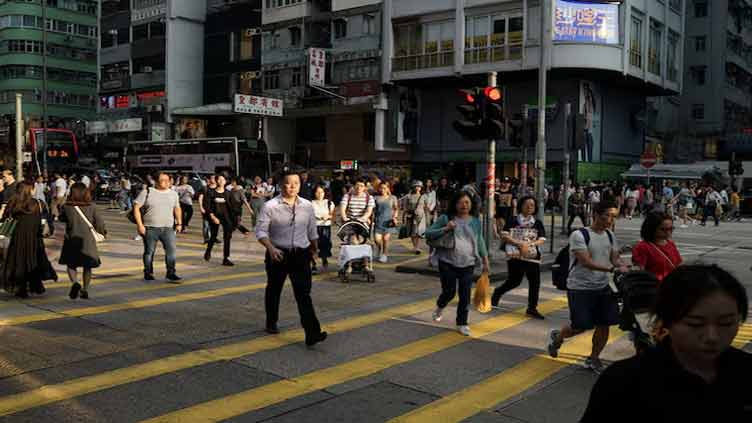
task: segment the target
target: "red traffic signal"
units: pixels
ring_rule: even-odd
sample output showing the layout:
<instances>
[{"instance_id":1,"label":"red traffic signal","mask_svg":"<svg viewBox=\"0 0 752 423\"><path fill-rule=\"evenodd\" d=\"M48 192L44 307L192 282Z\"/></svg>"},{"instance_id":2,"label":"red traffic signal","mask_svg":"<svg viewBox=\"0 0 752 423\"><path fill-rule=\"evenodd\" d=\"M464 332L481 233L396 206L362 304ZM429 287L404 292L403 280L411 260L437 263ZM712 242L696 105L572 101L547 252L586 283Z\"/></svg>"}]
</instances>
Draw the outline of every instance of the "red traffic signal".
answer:
<instances>
[{"instance_id":1,"label":"red traffic signal","mask_svg":"<svg viewBox=\"0 0 752 423\"><path fill-rule=\"evenodd\" d=\"M459 91L464 97L464 101L469 104L475 104L476 102L476 91L472 90L463 89Z\"/></svg>"},{"instance_id":2,"label":"red traffic signal","mask_svg":"<svg viewBox=\"0 0 752 423\"><path fill-rule=\"evenodd\" d=\"M497 102L501 100L502 98L502 94L500 89L496 87L486 87L484 90L484 94L486 98L492 101Z\"/></svg>"}]
</instances>

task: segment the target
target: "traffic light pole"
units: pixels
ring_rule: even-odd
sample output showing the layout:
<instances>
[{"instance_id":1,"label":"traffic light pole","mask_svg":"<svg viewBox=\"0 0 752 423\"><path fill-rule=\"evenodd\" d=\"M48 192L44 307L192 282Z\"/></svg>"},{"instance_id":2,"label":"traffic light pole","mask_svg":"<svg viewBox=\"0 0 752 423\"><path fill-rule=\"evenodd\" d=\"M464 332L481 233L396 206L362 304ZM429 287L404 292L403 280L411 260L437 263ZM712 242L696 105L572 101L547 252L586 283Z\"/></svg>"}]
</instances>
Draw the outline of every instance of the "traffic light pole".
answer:
<instances>
[{"instance_id":1,"label":"traffic light pole","mask_svg":"<svg viewBox=\"0 0 752 423\"><path fill-rule=\"evenodd\" d=\"M523 123L522 135L521 157L520 174L520 196L524 196L526 191L528 175L528 168L527 163L528 159L527 155L528 145L528 139L530 136L529 113L528 106L524 104L523 108L522 125Z\"/></svg>"},{"instance_id":2,"label":"traffic light pole","mask_svg":"<svg viewBox=\"0 0 752 423\"><path fill-rule=\"evenodd\" d=\"M541 0L541 25L540 48L539 88L538 111L538 137L536 147L536 192L539 206L538 215L538 219L542 221L545 215L545 194L546 148L545 134L546 128L546 105L548 54L550 14L548 7L549 0Z\"/></svg>"},{"instance_id":3,"label":"traffic light pole","mask_svg":"<svg viewBox=\"0 0 752 423\"><path fill-rule=\"evenodd\" d=\"M563 179L563 188L560 195L563 195L562 216L562 226L561 233L567 235L567 225L569 217L569 207L570 161L570 153L571 145L570 136L572 132L570 128L571 114L571 103L567 103L565 106L565 122L564 138Z\"/></svg>"},{"instance_id":4,"label":"traffic light pole","mask_svg":"<svg viewBox=\"0 0 752 423\"><path fill-rule=\"evenodd\" d=\"M493 137L488 140L487 174L486 177L486 196L485 219L484 217L486 245L490 248L491 242L493 238L494 214L495 173L496 149L496 141ZM497 87L497 72L488 72L488 87Z\"/></svg>"}]
</instances>

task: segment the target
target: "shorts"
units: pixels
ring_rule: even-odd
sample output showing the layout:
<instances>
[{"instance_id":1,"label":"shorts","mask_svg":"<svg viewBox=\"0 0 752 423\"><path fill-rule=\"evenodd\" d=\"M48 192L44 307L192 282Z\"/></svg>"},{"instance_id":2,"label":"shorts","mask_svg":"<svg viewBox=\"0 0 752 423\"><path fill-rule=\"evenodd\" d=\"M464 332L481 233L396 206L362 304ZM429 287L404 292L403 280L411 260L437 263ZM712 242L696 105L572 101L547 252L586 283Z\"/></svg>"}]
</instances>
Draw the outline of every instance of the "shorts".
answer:
<instances>
[{"instance_id":1,"label":"shorts","mask_svg":"<svg viewBox=\"0 0 752 423\"><path fill-rule=\"evenodd\" d=\"M569 290L567 294L570 313L571 327L576 330L590 330L597 326L611 326L619 323L619 312L617 300L609 287L602 290Z\"/></svg>"}]
</instances>

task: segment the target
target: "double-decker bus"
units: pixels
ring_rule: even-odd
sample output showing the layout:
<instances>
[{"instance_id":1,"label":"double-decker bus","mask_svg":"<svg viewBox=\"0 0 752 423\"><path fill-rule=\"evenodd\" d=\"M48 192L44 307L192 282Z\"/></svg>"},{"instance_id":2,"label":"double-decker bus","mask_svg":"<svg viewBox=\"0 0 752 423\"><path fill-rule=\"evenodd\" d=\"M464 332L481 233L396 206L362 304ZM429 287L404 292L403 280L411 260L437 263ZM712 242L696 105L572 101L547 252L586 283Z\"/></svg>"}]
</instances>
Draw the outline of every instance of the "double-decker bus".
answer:
<instances>
[{"instance_id":1,"label":"double-decker bus","mask_svg":"<svg viewBox=\"0 0 752 423\"><path fill-rule=\"evenodd\" d=\"M45 161L44 155L46 142L46 169L54 171L72 167L77 164L79 153L78 143L75 135L71 130L65 129L50 128L46 129L40 128L31 128L29 131L30 150L32 157L34 166L38 172Z\"/></svg>"},{"instance_id":2,"label":"double-decker bus","mask_svg":"<svg viewBox=\"0 0 752 423\"><path fill-rule=\"evenodd\" d=\"M127 143L126 157L127 165L131 172L148 172L158 170L193 173L211 173L226 171L233 175L237 175L239 168L238 138L230 137L228 138L214 138L156 141L136 141Z\"/></svg>"}]
</instances>

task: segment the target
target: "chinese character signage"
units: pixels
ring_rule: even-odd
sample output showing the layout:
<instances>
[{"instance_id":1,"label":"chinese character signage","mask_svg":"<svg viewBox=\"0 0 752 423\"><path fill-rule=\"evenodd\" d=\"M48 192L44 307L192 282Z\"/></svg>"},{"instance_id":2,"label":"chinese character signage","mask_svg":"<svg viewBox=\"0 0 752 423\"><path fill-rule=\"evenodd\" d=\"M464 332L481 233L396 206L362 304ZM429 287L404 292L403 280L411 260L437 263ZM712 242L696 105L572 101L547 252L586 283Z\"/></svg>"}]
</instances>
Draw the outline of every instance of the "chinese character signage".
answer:
<instances>
[{"instance_id":1,"label":"chinese character signage","mask_svg":"<svg viewBox=\"0 0 752 423\"><path fill-rule=\"evenodd\" d=\"M326 54L323 49L311 48L309 50L309 85L314 86L325 86L325 81Z\"/></svg>"},{"instance_id":2,"label":"chinese character signage","mask_svg":"<svg viewBox=\"0 0 752 423\"><path fill-rule=\"evenodd\" d=\"M619 5L612 3L585 2L569 0L557 0L554 15L554 41L576 42L606 44L619 44Z\"/></svg>"},{"instance_id":3,"label":"chinese character signage","mask_svg":"<svg viewBox=\"0 0 752 423\"><path fill-rule=\"evenodd\" d=\"M235 94L234 111L237 113L254 114L258 115L282 117L283 115L283 101L278 99L239 94Z\"/></svg>"}]
</instances>

